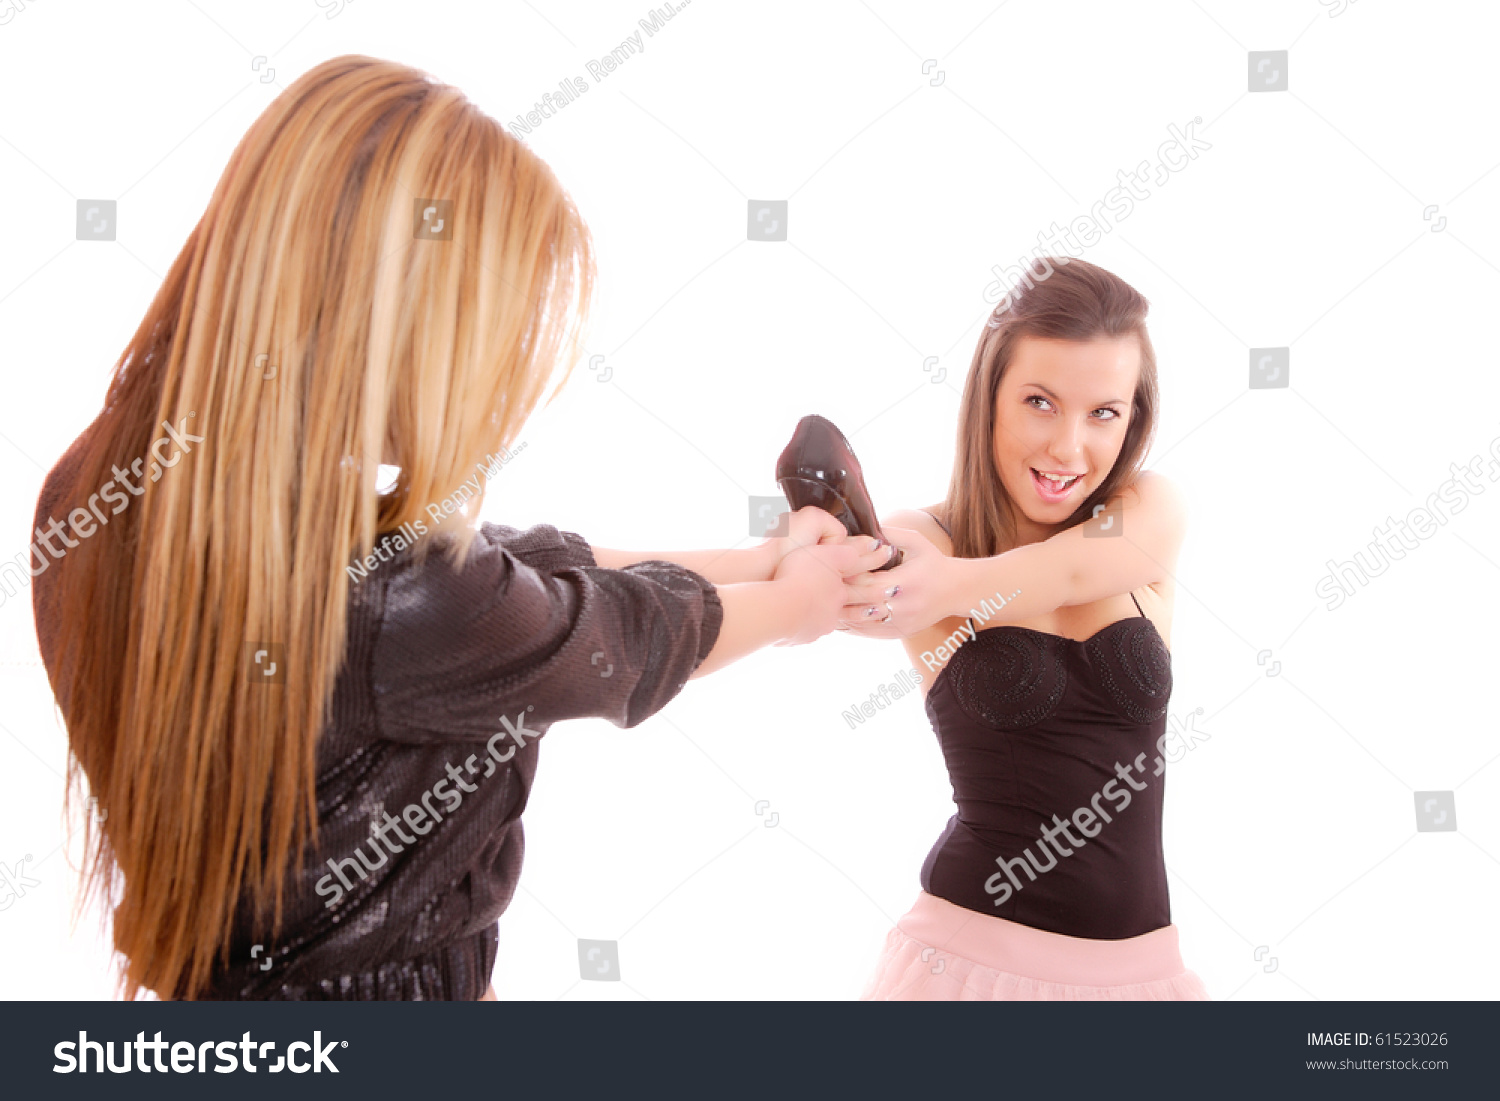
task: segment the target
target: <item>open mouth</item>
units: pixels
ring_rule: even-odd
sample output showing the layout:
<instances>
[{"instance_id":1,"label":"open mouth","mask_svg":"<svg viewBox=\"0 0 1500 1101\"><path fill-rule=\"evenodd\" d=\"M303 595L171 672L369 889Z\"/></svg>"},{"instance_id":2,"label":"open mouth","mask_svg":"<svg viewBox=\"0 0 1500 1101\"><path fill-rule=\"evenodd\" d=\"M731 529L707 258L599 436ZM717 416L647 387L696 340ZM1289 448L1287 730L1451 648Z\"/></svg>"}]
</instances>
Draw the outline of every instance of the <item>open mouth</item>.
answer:
<instances>
[{"instance_id":1,"label":"open mouth","mask_svg":"<svg viewBox=\"0 0 1500 1101\"><path fill-rule=\"evenodd\" d=\"M1066 498L1081 480L1082 475L1058 476L1044 474L1030 467L1031 476L1039 494L1047 501L1058 501Z\"/></svg>"}]
</instances>

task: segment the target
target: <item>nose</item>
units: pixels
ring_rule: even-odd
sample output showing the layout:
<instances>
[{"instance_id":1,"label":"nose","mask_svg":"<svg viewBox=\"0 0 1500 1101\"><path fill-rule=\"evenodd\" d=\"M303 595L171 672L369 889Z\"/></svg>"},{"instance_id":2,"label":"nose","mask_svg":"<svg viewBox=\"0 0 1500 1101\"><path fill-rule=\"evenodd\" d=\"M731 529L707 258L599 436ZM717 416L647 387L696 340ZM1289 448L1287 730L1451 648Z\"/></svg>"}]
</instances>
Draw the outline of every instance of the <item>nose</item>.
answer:
<instances>
[{"instance_id":1,"label":"nose","mask_svg":"<svg viewBox=\"0 0 1500 1101\"><path fill-rule=\"evenodd\" d=\"M1085 424L1081 419L1073 418L1060 420L1049 443L1049 454L1059 465L1071 468L1082 451L1082 441Z\"/></svg>"}]
</instances>

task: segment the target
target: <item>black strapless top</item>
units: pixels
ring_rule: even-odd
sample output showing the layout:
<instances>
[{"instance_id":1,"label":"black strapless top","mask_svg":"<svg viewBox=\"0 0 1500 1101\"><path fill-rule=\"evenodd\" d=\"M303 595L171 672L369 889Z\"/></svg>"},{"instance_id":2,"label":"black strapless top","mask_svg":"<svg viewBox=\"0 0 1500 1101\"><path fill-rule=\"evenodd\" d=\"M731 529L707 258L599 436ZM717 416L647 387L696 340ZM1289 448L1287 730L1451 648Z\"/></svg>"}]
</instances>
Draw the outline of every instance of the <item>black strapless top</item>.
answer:
<instances>
[{"instance_id":1,"label":"black strapless top","mask_svg":"<svg viewBox=\"0 0 1500 1101\"><path fill-rule=\"evenodd\" d=\"M1171 921L1161 838L1165 769L1158 744L1165 732L1172 681L1169 652L1151 620L1143 615L1112 623L1084 641L1012 625L983 629L956 651L930 688L925 707L944 753L957 811L922 865L922 889L960 906L1052 932L1089 939L1120 940L1163 927Z\"/></svg>"}]
</instances>

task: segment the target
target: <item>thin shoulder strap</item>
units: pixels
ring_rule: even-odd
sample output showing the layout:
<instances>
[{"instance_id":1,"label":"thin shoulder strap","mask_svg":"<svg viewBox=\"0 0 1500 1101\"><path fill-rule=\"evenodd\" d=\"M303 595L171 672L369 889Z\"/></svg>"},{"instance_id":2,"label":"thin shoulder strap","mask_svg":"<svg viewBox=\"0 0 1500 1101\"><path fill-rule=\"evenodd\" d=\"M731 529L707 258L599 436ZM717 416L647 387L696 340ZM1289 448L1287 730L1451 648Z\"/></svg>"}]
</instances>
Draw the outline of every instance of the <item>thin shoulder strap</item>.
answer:
<instances>
[{"instance_id":1,"label":"thin shoulder strap","mask_svg":"<svg viewBox=\"0 0 1500 1101\"><path fill-rule=\"evenodd\" d=\"M947 526L933 513L929 510L923 509L923 511L932 518L951 540L951 532Z\"/></svg>"},{"instance_id":2,"label":"thin shoulder strap","mask_svg":"<svg viewBox=\"0 0 1500 1101\"><path fill-rule=\"evenodd\" d=\"M1133 592L1130 593L1133 602L1134 602L1141 617L1145 618L1145 614L1141 608L1141 607Z\"/></svg>"}]
</instances>

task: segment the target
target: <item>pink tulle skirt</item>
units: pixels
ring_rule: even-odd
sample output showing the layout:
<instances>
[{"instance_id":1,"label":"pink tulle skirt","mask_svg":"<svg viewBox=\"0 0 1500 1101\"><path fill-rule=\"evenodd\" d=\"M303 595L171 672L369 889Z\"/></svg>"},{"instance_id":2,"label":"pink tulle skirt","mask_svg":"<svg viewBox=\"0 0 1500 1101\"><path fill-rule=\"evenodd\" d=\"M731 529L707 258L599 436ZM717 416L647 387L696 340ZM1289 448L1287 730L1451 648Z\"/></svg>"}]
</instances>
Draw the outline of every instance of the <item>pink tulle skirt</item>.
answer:
<instances>
[{"instance_id":1,"label":"pink tulle skirt","mask_svg":"<svg viewBox=\"0 0 1500 1101\"><path fill-rule=\"evenodd\" d=\"M1061 935L960 907L923 891L911 909L889 933L874 974L861 996L862 1000L1210 1000L1200 977L1185 968L1179 951L1177 926L1171 925L1123 940L1096 940Z\"/></svg>"}]
</instances>

